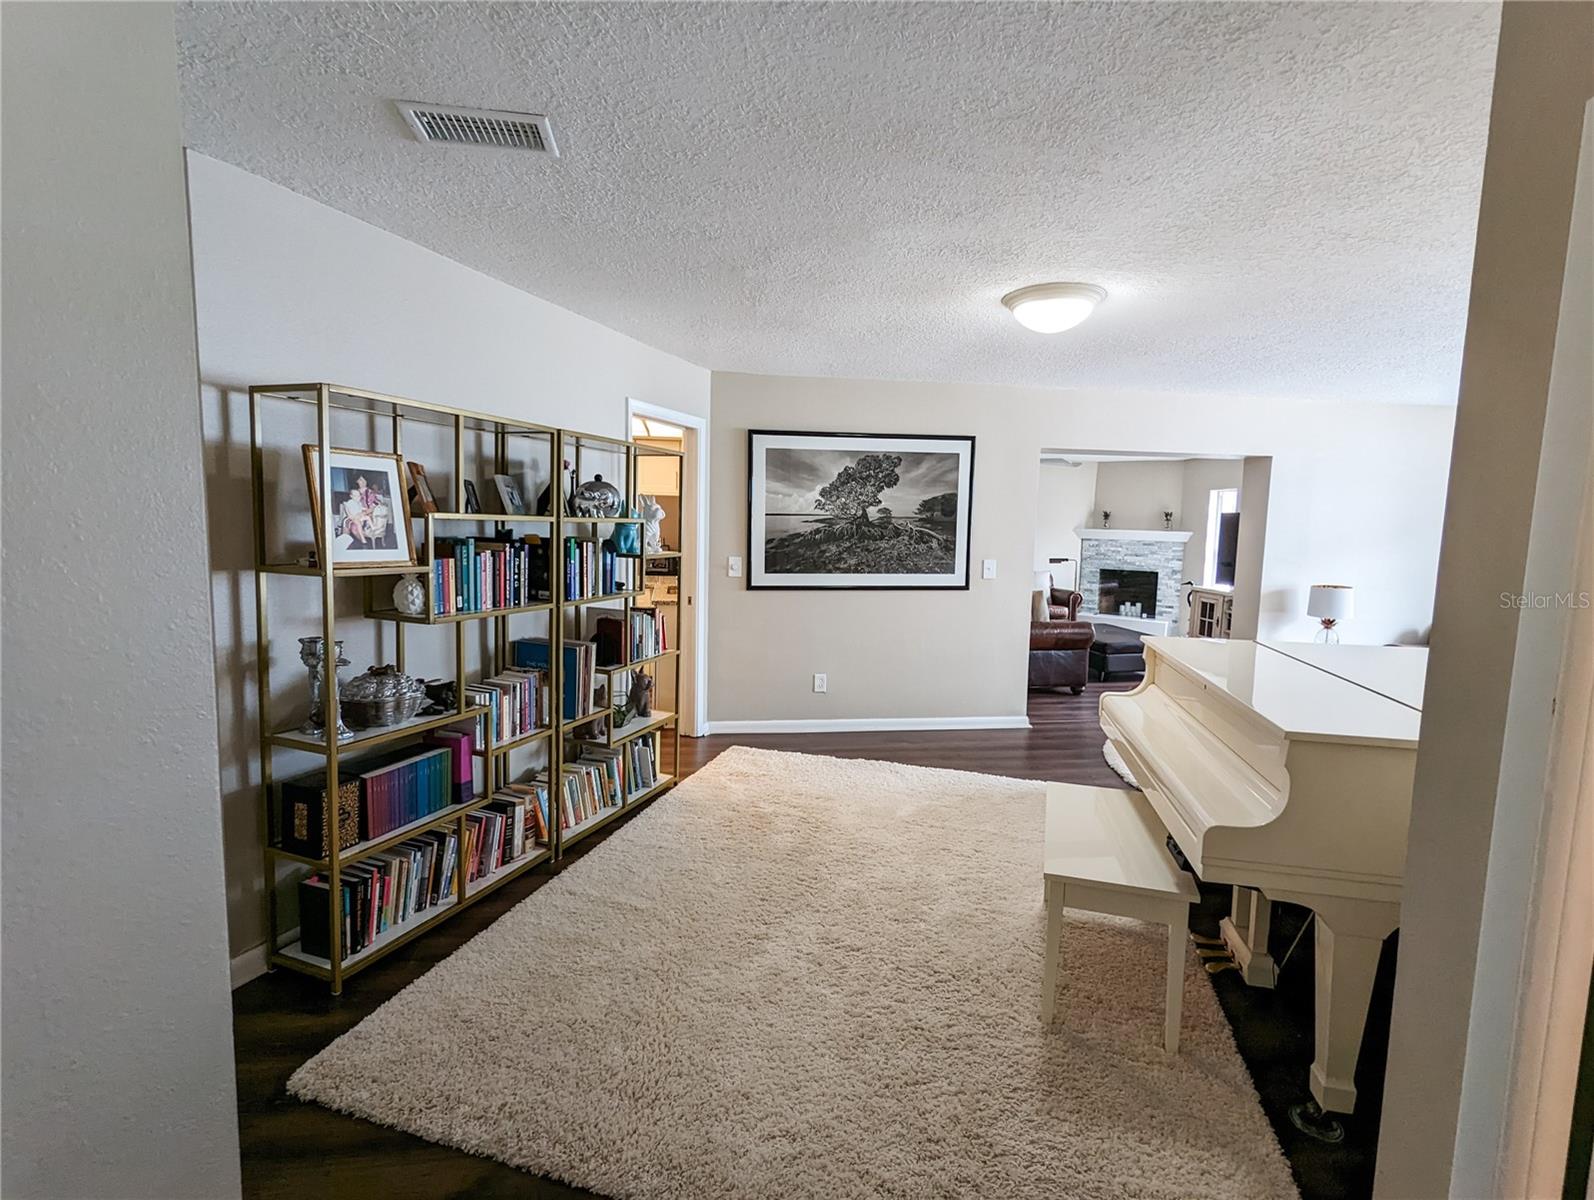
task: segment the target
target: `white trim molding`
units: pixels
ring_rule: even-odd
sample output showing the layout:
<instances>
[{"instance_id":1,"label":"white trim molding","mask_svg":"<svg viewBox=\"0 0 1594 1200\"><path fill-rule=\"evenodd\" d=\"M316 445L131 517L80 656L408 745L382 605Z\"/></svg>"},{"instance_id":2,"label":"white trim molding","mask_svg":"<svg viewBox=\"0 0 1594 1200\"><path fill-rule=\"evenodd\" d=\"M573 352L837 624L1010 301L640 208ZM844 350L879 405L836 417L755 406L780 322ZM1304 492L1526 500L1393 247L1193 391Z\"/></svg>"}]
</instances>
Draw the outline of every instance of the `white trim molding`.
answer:
<instances>
[{"instance_id":1,"label":"white trim molding","mask_svg":"<svg viewBox=\"0 0 1594 1200\"><path fill-rule=\"evenodd\" d=\"M652 417L693 430L695 435L697 505L696 522L696 556L693 587L695 638L695 684L693 712L689 713L681 731L684 736L701 736L708 731L708 688L709 684L707 607L708 603L707 568L709 544L710 477L709 468L709 431L708 418L668 408L627 396L626 437L631 437L632 417Z\"/></svg>"},{"instance_id":2,"label":"white trim molding","mask_svg":"<svg viewBox=\"0 0 1594 1200\"><path fill-rule=\"evenodd\" d=\"M1132 529L1079 527L1074 531L1080 539L1105 540L1161 541L1185 543L1194 535L1192 531L1162 530L1140 530Z\"/></svg>"},{"instance_id":3,"label":"white trim molding","mask_svg":"<svg viewBox=\"0 0 1594 1200\"><path fill-rule=\"evenodd\" d=\"M267 973L269 967L266 944L262 942L240 954L231 958L230 963L231 988L235 990L247 983Z\"/></svg>"},{"instance_id":4,"label":"white trim molding","mask_svg":"<svg viewBox=\"0 0 1594 1200\"><path fill-rule=\"evenodd\" d=\"M707 733L711 735L736 734L787 734L959 730L1027 730L1031 728L1028 718L1023 716L974 716L970 717L934 717L717 721L708 723Z\"/></svg>"}]
</instances>

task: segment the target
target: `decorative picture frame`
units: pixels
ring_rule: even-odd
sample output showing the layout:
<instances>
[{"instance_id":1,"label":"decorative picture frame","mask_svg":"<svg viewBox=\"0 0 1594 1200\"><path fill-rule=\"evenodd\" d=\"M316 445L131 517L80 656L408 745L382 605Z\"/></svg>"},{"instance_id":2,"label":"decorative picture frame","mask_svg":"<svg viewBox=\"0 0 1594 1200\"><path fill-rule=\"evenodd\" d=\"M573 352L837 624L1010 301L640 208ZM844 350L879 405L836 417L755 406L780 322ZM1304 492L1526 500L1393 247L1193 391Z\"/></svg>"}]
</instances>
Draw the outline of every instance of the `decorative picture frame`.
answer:
<instances>
[{"instance_id":1,"label":"decorative picture frame","mask_svg":"<svg viewBox=\"0 0 1594 1200\"><path fill-rule=\"evenodd\" d=\"M413 513L418 515L427 514L434 514L440 511L423 465L413 461L407 463L410 486L409 497Z\"/></svg>"},{"instance_id":2,"label":"decorative picture frame","mask_svg":"<svg viewBox=\"0 0 1594 1200\"><path fill-rule=\"evenodd\" d=\"M974 436L835 433L785 430L750 430L746 588L750 590L967 590L970 578Z\"/></svg>"},{"instance_id":3,"label":"decorative picture frame","mask_svg":"<svg viewBox=\"0 0 1594 1200\"><path fill-rule=\"evenodd\" d=\"M333 566L375 566L412 567L415 563L415 548L408 495L408 471L400 455L373 451L334 448L329 451L328 465L333 502L323 509L318 445L304 444L303 451L312 518L318 554L329 556Z\"/></svg>"},{"instance_id":4,"label":"decorative picture frame","mask_svg":"<svg viewBox=\"0 0 1594 1200\"><path fill-rule=\"evenodd\" d=\"M474 482L470 480L463 480L464 504L463 513L481 513L480 503Z\"/></svg>"},{"instance_id":5,"label":"decorative picture frame","mask_svg":"<svg viewBox=\"0 0 1594 1200\"><path fill-rule=\"evenodd\" d=\"M501 512L505 515L518 516L527 515L528 511L526 500L519 481L509 474L496 474L492 477L497 490Z\"/></svg>"}]
</instances>

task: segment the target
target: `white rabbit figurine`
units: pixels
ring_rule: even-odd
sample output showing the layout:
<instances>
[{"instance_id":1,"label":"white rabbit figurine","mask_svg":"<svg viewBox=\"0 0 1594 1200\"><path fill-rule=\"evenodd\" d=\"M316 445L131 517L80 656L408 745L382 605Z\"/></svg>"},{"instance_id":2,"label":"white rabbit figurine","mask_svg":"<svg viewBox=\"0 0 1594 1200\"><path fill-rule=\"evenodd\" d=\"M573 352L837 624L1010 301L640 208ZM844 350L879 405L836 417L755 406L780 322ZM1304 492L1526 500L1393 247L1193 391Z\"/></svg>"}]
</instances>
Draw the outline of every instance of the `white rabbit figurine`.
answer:
<instances>
[{"instance_id":1,"label":"white rabbit figurine","mask_svg":"<svg viewBox=\"0 0 1594 1200\"><path fill-rule=\"evenodd\" d=\"M639 515L644 519L644 553L657 553L663 551L660 528L660 523L666 512L653 495L646 494L638 494Z\"/></svg>"}]
</instances>

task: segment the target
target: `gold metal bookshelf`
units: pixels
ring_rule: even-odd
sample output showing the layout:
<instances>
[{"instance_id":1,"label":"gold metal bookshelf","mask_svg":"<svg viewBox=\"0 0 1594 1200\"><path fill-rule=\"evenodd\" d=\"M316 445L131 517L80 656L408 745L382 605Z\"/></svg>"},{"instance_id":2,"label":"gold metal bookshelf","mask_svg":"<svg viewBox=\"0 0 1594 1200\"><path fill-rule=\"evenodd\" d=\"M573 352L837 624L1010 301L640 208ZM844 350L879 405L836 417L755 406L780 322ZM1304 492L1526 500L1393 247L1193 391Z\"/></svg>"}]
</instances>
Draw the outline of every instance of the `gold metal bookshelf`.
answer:
<instances>
[{"instance_id":1,"label":"gold metal bookshelf","mask_svg":"<svg viewBox=\"0 0 1594 1200\"><path fill-rule=\"evenodd\" d=\"M326 383L250 387L251 454L261 821L270 963L323 979L339 994L346 979L519 875L560 859L571 845L673 787L680 758L677 714L659 711L613 730L616 678L629 671L672 667L677 695L680 687L677 649L596 669L607 680L603 710L563 720L564 646L582 638L589 613L619 613L623 653L629 657L631 616L648 559L680 558L679 551L618 556L626 567L622 590L603 596L566 598L562 549L567 535L602 540L620 526L634 525L641 544L640 517L567 517L567 466L581 480L584 458L622 465L624 501L635 511L638 457L679 453L607 436L568 431L496 415ZM332 496L330 450L353 445L403 457L406 427L426 426L452 443L449 511L416 515L424 530L413 567L334 565L328 552L296 562L269 555L265 412L285 404L313 408L322 497ZM320 617L315 630L329 648L338 642L337 580L362 579L362 620L380 622L382 652L405 669L407 630L423 625L451 629L456 706L450 712L355 732L354 738L336 741L336 720L326 722L325 736L306 735L273 715L270 612L272 577L318 580ZM449 727L473 725L488 709L466 702L471 676L488 677L509 667L510 623L528 618L545 622L549 647L548 682L552 724L491 745L475 746L480 794L377 838L340 848L337 833L339 777L366 752ZM549 791L549 843L471 881L462 862L455 867L452 892L438 903L377 935L360 951L344 954L340 880L348 866L429 832L452 825L462 857L468 818L513 779L512 756L540 753ZM548 565L548 598L516 607L438 614L434 568L439 533L472 523L490 526L497 541L537 534ZM623 796L622 802L565 831L560 828L562 770L588 746L614 746L651 736L656 780ZM279 754L311 756L325 764L326 796L323 858L282 849L273 824L277 778L304 770L280 771ZM465 479L511 471L515 446L547 459L552 513L537 516L466 512ZM281 896L313 869L328 878L329 958L306 953L283 911ZM418 573L426 593L424 613L408 615L385 603L384 581ZM328 654L322 684L323 712L339 713L336 654ZM664 770L663 737L671 734L671 773ZM476 673L469 669L472 648L480 665Z\"/></svg>"}]
</instances>

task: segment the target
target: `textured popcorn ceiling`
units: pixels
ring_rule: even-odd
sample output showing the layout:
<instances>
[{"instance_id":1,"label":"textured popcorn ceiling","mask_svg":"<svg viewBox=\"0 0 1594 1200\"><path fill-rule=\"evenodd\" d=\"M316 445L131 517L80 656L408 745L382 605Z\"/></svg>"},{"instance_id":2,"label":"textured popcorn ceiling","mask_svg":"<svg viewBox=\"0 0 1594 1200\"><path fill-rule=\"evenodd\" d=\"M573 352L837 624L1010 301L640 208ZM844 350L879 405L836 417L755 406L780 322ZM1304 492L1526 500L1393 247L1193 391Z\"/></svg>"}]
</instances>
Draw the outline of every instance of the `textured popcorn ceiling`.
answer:
<instances>
[{"instance_id":1,"label":"textured popcorn ceiling","mask_svg":"<svg viewBox=\"0 0 1594 1200\"><path fill-rule=\"evenodd\" d=\"M1499 11L1484 4L277 4L184 6L177 20L190 145L697 363L717 370L1441 403L1455 400ZM563 156L421 145L389 103L395 98L550 113ZM1084 327L1051 337L1026 332L997 303L1010 288L1051 279L1094 281L1111 296Z\"/></svg>"}]
</instances>

